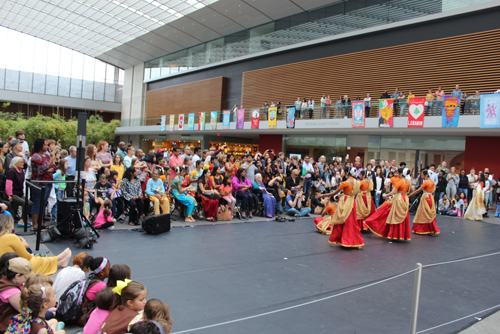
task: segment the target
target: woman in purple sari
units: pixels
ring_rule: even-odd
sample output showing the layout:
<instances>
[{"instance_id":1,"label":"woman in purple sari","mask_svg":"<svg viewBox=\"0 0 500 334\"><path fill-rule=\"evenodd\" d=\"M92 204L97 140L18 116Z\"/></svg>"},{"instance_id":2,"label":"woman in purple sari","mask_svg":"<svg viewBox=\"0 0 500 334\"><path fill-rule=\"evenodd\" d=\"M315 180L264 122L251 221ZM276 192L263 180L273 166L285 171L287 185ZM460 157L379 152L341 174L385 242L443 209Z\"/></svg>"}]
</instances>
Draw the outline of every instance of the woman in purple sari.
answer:
<instances>
[{"instance_id":1,"label":"woman in purple sari","mask_svg":"<svg viewBox=\"0 0 500 334\"><path fill-rule=\"evenodd\" d=\"M261 193L264 200L264 216L270 218L274 217L276 204L276 200L274 196L267 192L265 184L263 182L262 176L259 172L255 176L255 180L252 185L254 193Z\"/></svg>"}]
</instances>

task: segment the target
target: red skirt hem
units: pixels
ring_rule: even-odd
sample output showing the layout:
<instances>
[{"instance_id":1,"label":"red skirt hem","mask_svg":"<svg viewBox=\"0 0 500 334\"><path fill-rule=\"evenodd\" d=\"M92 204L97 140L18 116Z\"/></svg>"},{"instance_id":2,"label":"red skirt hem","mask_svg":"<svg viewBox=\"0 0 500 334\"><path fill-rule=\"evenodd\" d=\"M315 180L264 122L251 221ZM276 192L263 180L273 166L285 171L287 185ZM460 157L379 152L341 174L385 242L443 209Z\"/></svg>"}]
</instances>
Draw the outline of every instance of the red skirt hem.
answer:
<instances>
[{"instance_id":1,"label":"red skirt hem","mask_svg":"<svg viewBox=\"0 0 500 334\"><path fill-rule=\"evenodd\" d=\"M364 220L364 225L369 228L370 231L379 236L393 240L411 240L411 233L410 224L409 213L407 213L406 217L402 223L398 224L385 224L390 211L392 205L388 204L380 207L376 213L370 217Z\"/></svg>"},{"instance_id":2,"label":"red skirt hem","mask_svg":"<svg viewBox=\"0 0 500 334\"><path fill-rule=\"evenodd\" d=\"M440 232L436 222L435 218L431 223L427 224L414 223L413 226L412 233L425 235L426 234L439 234Z\"/></svg>"},{"instance_id":3,"label":"red skirt hem","mask_svg":"<svg viewBox=\"0 0 500 334\"><path fill-rule=\"evenodd\" d=\"M353 202L353 208L351 212L346 220L343 224L336 224L332 226L332 232L329 239L329 243L337 244L346 247L360 247L364 246L364 241L360 231L359 226L357 219L356 208L356 204L357 203Z\"/></svg>"}]
</instances>

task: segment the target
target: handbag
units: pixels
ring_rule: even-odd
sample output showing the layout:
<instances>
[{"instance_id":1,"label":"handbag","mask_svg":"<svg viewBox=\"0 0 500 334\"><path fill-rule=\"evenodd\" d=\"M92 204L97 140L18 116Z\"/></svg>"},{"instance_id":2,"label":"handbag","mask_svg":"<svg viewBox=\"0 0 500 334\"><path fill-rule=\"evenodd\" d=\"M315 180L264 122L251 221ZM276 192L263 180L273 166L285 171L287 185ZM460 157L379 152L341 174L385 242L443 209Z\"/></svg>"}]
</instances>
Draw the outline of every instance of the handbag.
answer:
<instances>
[{"instance_id":1,"label":"handbag","mask_svg":"<svg viewBox=\"0 0 500 334\"><path fill-rule=\"evenodd\" d=\"M213 199L217 200L221 197L218 194L214 193L205 193L207 192L203 193L203 196L210 198L208 199Z\"/></svg>"},{"instance_id":2,"label":"handbag","mask_svg":"<svg viewBox=\"0 0 500 334\"><path fill-rule=\"evenodd\" d=\"M220 205L217 212L217 220L220 221L228 221L232 220L233 216L233 214L232 207L229 205Z\"/></svg>"}]
</instances>

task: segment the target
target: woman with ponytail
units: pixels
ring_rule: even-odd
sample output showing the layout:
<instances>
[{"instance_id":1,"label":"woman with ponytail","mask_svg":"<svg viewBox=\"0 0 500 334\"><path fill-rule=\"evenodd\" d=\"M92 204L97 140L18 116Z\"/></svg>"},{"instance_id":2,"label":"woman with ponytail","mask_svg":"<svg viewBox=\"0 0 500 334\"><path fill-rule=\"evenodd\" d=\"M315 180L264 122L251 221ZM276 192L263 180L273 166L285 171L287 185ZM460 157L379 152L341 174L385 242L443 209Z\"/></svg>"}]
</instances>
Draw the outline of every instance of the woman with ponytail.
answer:
<instances>
[{"instance_id":1,"label":"woman with ponytail","mask_svg":"<svg viewBox=\"0 0 500 334\"><path fill-rule=\"evenodd\" d=\"M357 222L357 215L355 198L359 191L360 187L360 182L355 179L357 172L356 168L345 167L344 171L346 176L348 174L347 180L341 183L337 190L332 193L321 195L321 197L327 197L334 196L342 190L344 194L340 197L339 202L334 214L331 219L332 228L329 240L330 243L338 244L344 247L355 247L361 249L364 245L364 241Z\"/></svg>"},{"instance_id":2,"label":"woman with ponytail","mask_svg":"<svg viewBox=\"0 0 500 334\"><path fill-rule=\"evenodd\" d=\"M434 235L440 233L436 223L436 209L433 194L436 189L435 183L430 178L426 169L422 171L422 177L425 181L420 188L414 191L409 197L417 194L421 191L423 191L419 206L415 215L412 233L419 234L430 234Z\"/></svg>"},{"instance_id":3,"label":"woman with ponytail","mask_svg":"<svg viewBox=\"0 0 500 334\"><path fill-rule=\"evenodd\" d=\"M367 178L365 170L361 170L359 174L360 178L363 178L360 182L360 191L356 197L356 203L357 221L359 225L360 230L366 231L370 230L363 224L364 219L369 217L376 212L375 205L371 193L374 187L373 181Z\"/></svg>"},{"instance_id":4,"label":"woman with ponytail","mask_svg":"<svg viewBox=\"0 0 500 334\"><path fill-rule=\"evenodd\" d=\"M95 307L88 307L95 298L98 292L107 287L104 281L109 275L111 265L107 258L99 257L95 258L91 256L87 256L83 261L83 268L88 269L93 277L92 281L90 282L86 291L83 298L82 309L84 314L77 322L78 325L83 326L84 324L84 318L88 320L91 313Z\"/></svg>"},{"instance_id":5,"label":"woman with ponytail","mask_svg":"<svg viewBox=\"0 0 500 334\"><path fill-rule=\"evenodd\" d=\"M378 210L375 214L364 220L364 225L369 228L372 232L380 236L395 240L411 240L411 232L409 216L409 199L408 192L413 189L409 177L409 172L408 168L399 168L394 174L394 178L399 180L395 183L391 192L383 195L384 199L394 196L391 200L386 201Z\"/></svg>"}]
</instances>

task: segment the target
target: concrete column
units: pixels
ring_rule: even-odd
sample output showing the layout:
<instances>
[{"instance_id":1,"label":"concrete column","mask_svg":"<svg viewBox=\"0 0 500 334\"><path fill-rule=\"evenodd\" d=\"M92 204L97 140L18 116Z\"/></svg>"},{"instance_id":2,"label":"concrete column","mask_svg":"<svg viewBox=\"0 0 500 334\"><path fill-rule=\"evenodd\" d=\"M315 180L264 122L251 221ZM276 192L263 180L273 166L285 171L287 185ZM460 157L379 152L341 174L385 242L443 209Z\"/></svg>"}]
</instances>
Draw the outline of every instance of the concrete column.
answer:
<instances>
[{"instance_id":1,"label":"concrete column","mask_svg":"<svg viewBox=\"0 0 500 334\"><path fill-rule=\"evenodd\" d=\"M124 70L124 78L122 102L122 113L121 111L122 126L141 126L144 116L144 111L146 91L146 84L144 84L144 63L142 63L126 69Z\"/></svg>"}]
</instances>

